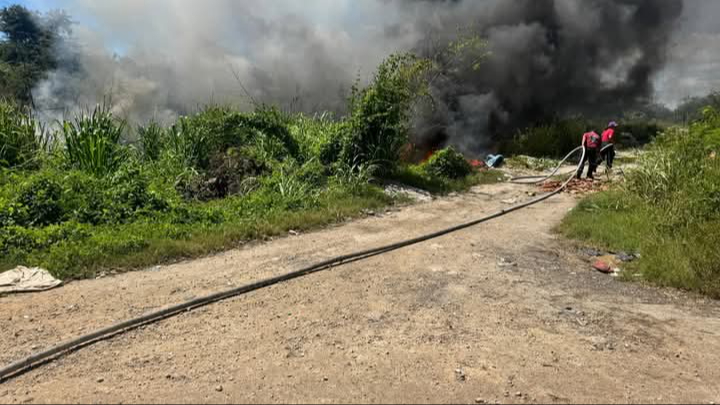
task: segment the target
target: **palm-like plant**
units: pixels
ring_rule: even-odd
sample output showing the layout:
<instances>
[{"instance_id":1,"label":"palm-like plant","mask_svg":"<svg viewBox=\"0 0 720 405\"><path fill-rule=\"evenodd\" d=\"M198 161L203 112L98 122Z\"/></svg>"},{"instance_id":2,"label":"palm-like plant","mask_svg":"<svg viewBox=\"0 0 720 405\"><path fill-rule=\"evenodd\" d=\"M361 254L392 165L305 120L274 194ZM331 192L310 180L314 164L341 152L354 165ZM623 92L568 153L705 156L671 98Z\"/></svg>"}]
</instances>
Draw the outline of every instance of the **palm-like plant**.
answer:
<instances>
[{"instance_id":1,"label":"palm-like plant","mask_svg":"<svg viewBox=\"0 0 720 405\"><path fill-rule=\"evenodd\" d=\"M123 150L120 144L120 139L124 129L124 123L116 120L104 105L99 105L90 113L76 116L73 121L64 121L62 127L65 143L65 155L69 163L79 169L97 176L101 176L112 172L120 165L123 155Z\"/></svg>"}]
</instances>

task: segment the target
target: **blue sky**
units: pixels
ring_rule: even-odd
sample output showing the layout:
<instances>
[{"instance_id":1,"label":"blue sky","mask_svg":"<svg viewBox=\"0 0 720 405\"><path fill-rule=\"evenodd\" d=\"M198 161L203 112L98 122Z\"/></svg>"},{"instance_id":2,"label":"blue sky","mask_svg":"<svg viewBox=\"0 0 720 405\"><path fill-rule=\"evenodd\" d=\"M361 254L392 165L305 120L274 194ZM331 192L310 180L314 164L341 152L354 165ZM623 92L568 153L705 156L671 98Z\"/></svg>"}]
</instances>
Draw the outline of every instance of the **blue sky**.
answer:
<instances>
[{"instance_id":1,"label":"blue sky","mask_svg":"<svg viewBox=\"0 0 720 405\"><path fill-rule=\"evenodd\" d=\"M376 3L353 0L327 0L299 1L282 2L282 6L274 9L279 13L300 15L318 25L340 27L344 29L362 26L355 23L363 20L376 23L378 15L372 10ZM0 0L0 7L15 4L21 4L29 9L44 12L59 9L67 11L73 20L80 25L91 29L103 34L108 48L113 51L120 54L124 53L124 49L130 46L129 42L137 40L126 32L116 33L108 30L103 26L99 26L95 16L84 8L81 1L73 0ZM353 32L348 32L353 36Z\"/></svg>"}]
</instances>

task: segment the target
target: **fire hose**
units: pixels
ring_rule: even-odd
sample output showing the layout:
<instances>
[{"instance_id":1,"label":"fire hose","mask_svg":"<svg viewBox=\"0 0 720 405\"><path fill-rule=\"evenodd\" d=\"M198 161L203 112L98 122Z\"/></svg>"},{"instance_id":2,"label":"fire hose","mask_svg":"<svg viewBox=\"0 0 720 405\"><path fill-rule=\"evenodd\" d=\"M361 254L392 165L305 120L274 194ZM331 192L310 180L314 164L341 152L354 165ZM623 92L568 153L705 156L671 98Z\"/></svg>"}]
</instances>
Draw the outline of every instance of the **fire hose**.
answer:
<instances>
[{"instance_id":1,"label":"fire hose","mask_svg":"<svg viewBox=\"0 0 720 405\"><path fill-rule=\"evenodd\" d=\"M514 177L509 180L512 182L522 184L534 184L541 183L553 177L570 158L581 150L583 150L583 154L580 160L579 165L575 173L581 170L580 165L584 165L585 154L586 152L584 146L579 146L564 157L551 173L547 175L531 176L524 176ZM600 156L606 150L614 146L614 144L608 144L599 151ZM563 187L567 186L572 177ZM527 180L531 180L528 182L523 182Z\"/></svg>"},{"instance_id":2,"label":"fire hose","mask_svg":"<svg viewBox=\"0 0 720 405\"><path fill-rule=\"evenodd\" d=\"M20 375L34 368L55 360L63 355L98 342L143 326L163 320L192 310L280 283L285 282L335 267L386 253L433 239L477 225L542 202L562 192L573 179L575 172L557 189L551 192L478 219L429 234L384 246L361 251L332 258L293 272L259 281L243 286L188 301L107 327L63 343L36 354L27 357L0 369L0 383ZM530 176L514 178L512 181L542 178L547 179L553 176L570 157L582 150L578 171L584 163L586 152L585 147L579 147L570 153L549 176Z\"/></svg>"}]
</instances>

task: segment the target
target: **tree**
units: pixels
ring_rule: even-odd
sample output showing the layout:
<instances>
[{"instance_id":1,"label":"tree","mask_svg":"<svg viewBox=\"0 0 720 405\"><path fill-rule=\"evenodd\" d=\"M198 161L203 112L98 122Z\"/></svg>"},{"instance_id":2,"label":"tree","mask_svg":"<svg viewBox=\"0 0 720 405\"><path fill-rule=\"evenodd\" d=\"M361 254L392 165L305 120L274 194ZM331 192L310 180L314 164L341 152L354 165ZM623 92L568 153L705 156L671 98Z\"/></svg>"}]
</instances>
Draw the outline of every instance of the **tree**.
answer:
<instances>
[{"instance_id":1,"label":"tree","mask_svg":"<svg viewBox=\"0 0 720 405\"><path fill-rule=\"evenodd\" d=\"M23 104L32 104L32 90L38 82L46 77L47 72L56 68L58 64L55 54L55 47L62 38L64 33L69 34L71 21L65 13L59 12L50 13L44 16L32 12L20 5L14 5L0 9L0 97L13 99Z\"/></svg>"}]
</instances>

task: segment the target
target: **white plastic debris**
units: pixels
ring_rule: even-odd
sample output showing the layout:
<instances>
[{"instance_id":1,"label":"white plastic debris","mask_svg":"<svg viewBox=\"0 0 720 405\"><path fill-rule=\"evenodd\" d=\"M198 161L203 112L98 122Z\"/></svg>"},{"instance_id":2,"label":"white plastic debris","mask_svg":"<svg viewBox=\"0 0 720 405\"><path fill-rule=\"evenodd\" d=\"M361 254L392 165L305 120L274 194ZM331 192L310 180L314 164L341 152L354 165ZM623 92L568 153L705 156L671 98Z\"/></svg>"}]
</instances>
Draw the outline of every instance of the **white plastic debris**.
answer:
<instances>
[{"instance_id":1,"label":"white plastic debris","mask_svg":"<svg viewBox=\"0 0 720 405\"><path fill-rule=\"evenodd\" d=\"M62 284L62 281L56 279L46 270L39 268L28 268L23 266L19 266L14 269L0 274L0 294L45 291L57 287Z\"/></svg>"}]
</instances>

